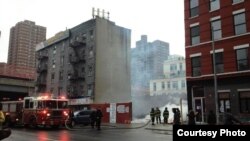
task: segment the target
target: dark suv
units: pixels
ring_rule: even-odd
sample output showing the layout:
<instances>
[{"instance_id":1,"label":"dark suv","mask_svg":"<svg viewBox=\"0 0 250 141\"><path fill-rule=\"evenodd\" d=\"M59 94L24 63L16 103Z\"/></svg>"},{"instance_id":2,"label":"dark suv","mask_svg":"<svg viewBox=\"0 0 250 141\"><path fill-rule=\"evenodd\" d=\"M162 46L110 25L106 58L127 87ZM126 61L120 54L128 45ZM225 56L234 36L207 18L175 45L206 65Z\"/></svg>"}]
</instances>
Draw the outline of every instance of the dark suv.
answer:
<instances>
[{"instance_id":1,"label":"dark suv","mask_svg":"<svg viewBox=\"0 0 250 141\"><path fill-rule=\"evenodd\" d=\"M95 112L92 110L78 110L80 111L75 111L73 114L73 116L71 122L71 126L73 127L77 124L89 125L91 123L91 119L90 116L92 112Z\"/></svg>"}]
</instances>

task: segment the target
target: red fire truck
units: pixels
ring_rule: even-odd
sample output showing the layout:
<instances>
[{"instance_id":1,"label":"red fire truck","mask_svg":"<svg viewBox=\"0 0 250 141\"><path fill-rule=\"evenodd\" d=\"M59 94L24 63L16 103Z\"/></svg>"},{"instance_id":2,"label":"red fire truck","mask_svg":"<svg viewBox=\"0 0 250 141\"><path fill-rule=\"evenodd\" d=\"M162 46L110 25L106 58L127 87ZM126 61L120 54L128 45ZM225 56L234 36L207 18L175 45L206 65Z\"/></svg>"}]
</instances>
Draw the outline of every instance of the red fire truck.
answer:
<instances>
[{"instance_id":1,"label":"red fire truck","mask_svg":"<svg viewBox=\"0 0 250 141\"><path fill-rule=\"evenodd\" d=\"M32 127L42 126L43 127L49 126L50 127L57 128L61 125L64 125L69 115L68 100L62 97L60 98L54 98L47 96L42 96L38 97L26 97L22 100L16 101L5 101L1 102L2 106L2 109L5 114L6 118L6 122L11 125L18 125L16 124Z\"/></svg>"}]
</instances>

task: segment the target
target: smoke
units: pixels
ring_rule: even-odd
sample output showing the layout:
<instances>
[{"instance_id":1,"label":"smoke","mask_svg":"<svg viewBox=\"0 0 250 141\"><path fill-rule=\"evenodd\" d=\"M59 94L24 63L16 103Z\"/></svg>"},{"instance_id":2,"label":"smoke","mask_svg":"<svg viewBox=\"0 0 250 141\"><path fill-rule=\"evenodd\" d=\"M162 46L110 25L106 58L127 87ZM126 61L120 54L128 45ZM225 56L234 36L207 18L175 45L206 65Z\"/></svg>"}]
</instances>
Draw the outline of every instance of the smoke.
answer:
<instances>
[{"instance_id":1,"label":"smoke","mask_svg":"<svg viewBox=\"0 0 250 141\"><path fill-rule=\"evenodd\" d=\"M172 108L179 108L181 111L182 121L185 122L187 121L187 112L188 114L187 100L182 100L181 105L180 103L178 104L171 103L171 102L161 107L159 107L159 108L161 112L161 119L163 122L163 118L162 114L165 108L167 107L169 112L169 116L168 123L172 123L173 121L173 115L174 117L172 110ZM142 118L134 117L132 123L146 123L149 119L150 121L150 117L149 112L143 117L145 118Z\"/></svg>"},{"instance_id":2,"label":"smoke","mask_svg":"<svg viewBox=\"0 0 250 141\"><path fill-rule=\"evenodd\" d=\"M165 95L150 96L148 95L134 95L132 96L133 116L133 120L143 120L147 119L151 110L151 108L154 108L159 107L162 113L164 111L165 107L167 107L170 113L169 120L173 120L171 118L173 117L172 108L179 108L181 111L181 107L182 107L182 110L183 118L186 119L187 107L186 93L181 93L183 94L177 93L171 93L173 94ZM182 102L180 101L182 98ZM181 104L182 106L180 107Z\"/></svg>"}]
</instances>

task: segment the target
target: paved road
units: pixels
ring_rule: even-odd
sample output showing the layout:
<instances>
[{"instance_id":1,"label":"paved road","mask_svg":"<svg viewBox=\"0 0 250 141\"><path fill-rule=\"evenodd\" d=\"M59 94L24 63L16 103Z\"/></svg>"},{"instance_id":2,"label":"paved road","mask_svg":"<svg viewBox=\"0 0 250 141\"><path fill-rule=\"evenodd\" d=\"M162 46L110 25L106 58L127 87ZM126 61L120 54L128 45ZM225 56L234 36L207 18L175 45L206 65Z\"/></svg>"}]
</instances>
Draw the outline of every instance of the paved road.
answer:
<instances>
[{"instance_id":1,"label":"paved road","mask_svg":"<svg viewBox=\"0 0 250 141\"><path fill-rule=\"evenodd\" d=\"M168 131L145 130L144 128L136 129L104 129L100 131L98 131L94 129L85 128L72 131L67 130L63 129L56 130L46 129L26 129L20 128L22 129L12 129L12 133L10 137L3 140L4 141L172 141L172 135L167 132Z\"/></svg>"}]
</instances>

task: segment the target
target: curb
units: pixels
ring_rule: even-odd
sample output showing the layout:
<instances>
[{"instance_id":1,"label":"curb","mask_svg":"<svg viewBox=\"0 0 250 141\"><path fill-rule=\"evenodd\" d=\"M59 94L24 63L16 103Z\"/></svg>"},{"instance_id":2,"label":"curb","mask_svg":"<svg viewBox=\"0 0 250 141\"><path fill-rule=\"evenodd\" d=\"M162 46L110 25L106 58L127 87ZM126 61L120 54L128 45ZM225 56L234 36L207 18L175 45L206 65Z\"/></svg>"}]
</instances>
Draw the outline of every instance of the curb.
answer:
<instances>
[{"instance_id":1,"label":"curb","mask_svg":"<svg viewBox=\"0 0 250 141\"><path fill-rule=\"evenodd\" d=\"M151 128L144 128L147 130L151 130L164 131L171 131L172 132L174 130L170 129L163 129Z\"/></svg>"}]
</instances>

